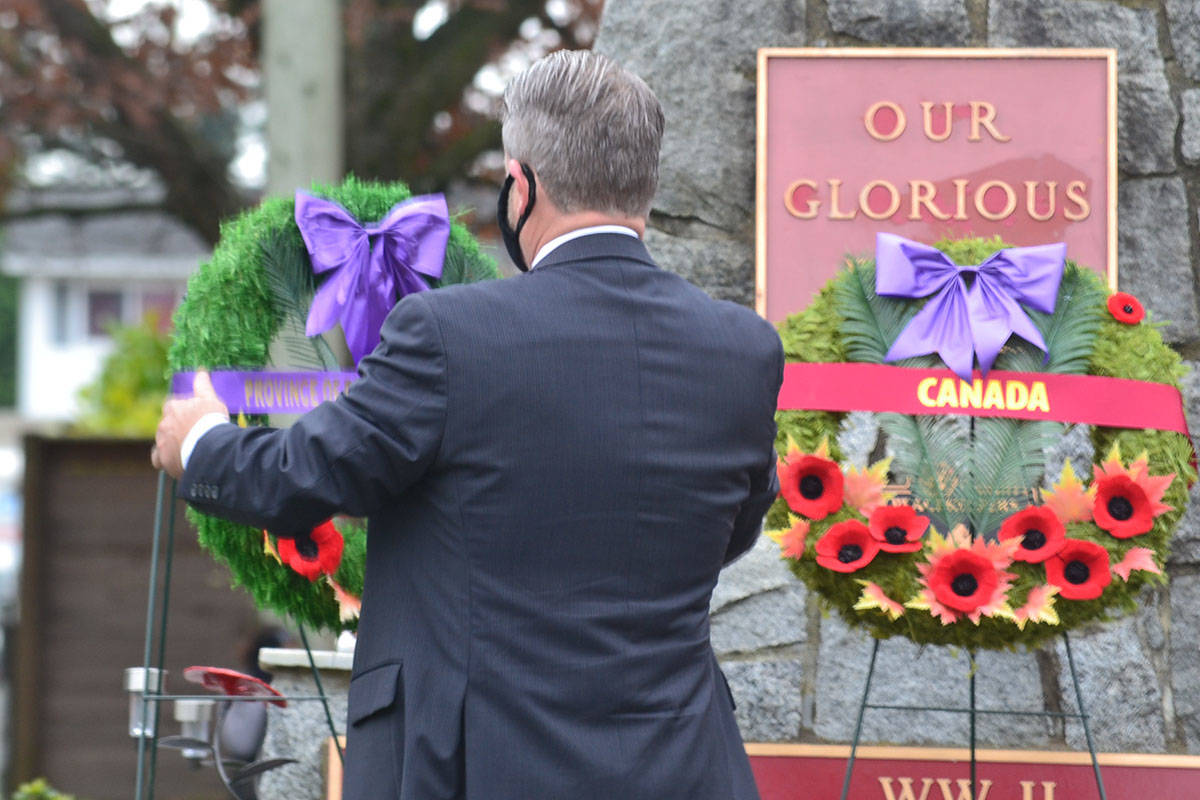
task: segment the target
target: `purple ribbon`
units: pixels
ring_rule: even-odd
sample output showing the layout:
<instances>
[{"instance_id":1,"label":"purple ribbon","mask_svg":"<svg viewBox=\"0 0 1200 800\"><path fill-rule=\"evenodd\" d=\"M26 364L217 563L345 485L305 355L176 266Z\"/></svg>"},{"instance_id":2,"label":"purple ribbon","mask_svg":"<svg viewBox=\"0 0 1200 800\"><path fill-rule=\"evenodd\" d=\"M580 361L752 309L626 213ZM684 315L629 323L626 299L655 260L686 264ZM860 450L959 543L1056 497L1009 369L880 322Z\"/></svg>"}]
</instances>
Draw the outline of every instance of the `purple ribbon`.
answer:
<instances>
[{"instance_id":1,"label":"purple ribbon","mask_svg":"<svg viewBox=\"0 0 1200 800\"><path fill-rule=\"evenodd\" d=\"M430 288L421 276L436 280L441 277L450 224L445 198L440 194L417 196L395 205L380 222L364 226L339 204L298 190L295 196L295 219L308 250L314 273L333 272L316 291L307 319L306 335L315 336L341 322L355 364L377 346L384 319L401 297Z\"/></svg>"},{"instance_id":2,"label":"purple ribbon","mask_svg":"<svg viewBox=\"0 0 1200 800\"><path fill-rule=\"evenodd\" d=\"M323 402L333 400L358 378L357 373L344 371L314 372L282 372L262 370L217 370L209 372L215 393L231 413L270 414L307 412ZM174 373L171 383L171 394L177 397L190 397L193 393L194 371Z\"/></svg>"},{"instance_id":3,"label":"purple ribbon","mask_svg":"<svg viewBox=\"0 0 1200 800\"><path fill-rule=\"evenodd\" d=\"M896 338L883 360L890 361L937 352L949 368L966 381L971 381L973 357L977 355L981 371L985 376L1009 337L1015 333L1046 353L1048 348L1033 321L1018 304L1022 303L1045 313L1053 313L1064 266L1066 243L1002 249L977 266L957 266L941 250L892 234L878 232L876 247L876 294L886 296L917 298L934 295ZM975 276L969 286L965 276Z\"/></svg>"}]
</instances>

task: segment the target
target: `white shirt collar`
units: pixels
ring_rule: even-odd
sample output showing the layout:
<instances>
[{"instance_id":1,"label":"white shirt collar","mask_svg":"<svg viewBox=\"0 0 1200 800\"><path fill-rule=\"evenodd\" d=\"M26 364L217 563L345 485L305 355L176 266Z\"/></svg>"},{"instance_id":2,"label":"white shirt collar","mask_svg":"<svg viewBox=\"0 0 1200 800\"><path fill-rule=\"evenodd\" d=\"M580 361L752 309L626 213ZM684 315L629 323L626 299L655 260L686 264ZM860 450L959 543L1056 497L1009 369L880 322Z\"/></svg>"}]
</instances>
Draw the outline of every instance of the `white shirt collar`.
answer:
<instances>
[{"instance_id":1,"label":"white shirt collar","mask_svg":"<svg viewBox=\"0 0 1200 800\"><path fill-rule=\"evenodd\" d=\"M604 233L615 233L638 238L637 232L626 226L607 224L586 227L567 232L549 241L539 249L532 263L531 268L536 268L540 262L546 258L553 250L574 239L590 235Z\"/></svg>"}]
</instances>

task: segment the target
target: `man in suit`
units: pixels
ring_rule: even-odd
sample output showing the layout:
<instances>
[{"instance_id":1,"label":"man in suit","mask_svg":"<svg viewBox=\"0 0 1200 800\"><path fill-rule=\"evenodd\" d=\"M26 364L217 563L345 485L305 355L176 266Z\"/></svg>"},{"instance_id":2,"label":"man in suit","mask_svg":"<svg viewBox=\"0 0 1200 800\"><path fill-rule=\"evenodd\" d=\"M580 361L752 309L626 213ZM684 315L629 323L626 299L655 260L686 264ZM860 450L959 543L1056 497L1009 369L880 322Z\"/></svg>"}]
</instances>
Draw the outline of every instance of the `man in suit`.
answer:
<instances>
[{"instance_id":1,"label":"man in suit","mask_svg":"<svg viewBox=\"0 0 1200 800\"><path fill-rule=\"evenodd\" d=\"M181 479L180 492L195 508L285 535L305 530L336 512L369 518L366 582L349 700L346 800L462 798L481 800L740 800L758 797L733 715L733 701L709 643L708 603L720 569L751 546L776 491L773 412L782 374L781 343L771 326L743 307L716 300L656 265L640 240L656 186L663 115L654 94L640 79L591 52L558 52L536 63L510 83L504 97L503 132L508 177L500 217L518 264L532 257L532 269L518 277L409 295L397 304L384 325L380 346L360 363L360 378L343 396L310 412L286 430L234 427L202 375L194 398L167 403L153 460Z\"/></svg>"}]
</instances>

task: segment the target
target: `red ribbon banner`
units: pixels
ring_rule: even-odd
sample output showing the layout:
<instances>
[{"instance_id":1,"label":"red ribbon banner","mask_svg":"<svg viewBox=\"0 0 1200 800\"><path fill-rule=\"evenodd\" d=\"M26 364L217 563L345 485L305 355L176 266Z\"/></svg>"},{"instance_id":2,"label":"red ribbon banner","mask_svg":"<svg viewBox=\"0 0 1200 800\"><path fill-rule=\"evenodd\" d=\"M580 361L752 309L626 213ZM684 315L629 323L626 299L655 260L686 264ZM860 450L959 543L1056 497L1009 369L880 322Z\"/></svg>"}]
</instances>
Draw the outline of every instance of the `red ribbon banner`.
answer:
<instances>
[{"instance_id":1,"label":"red ribbon banner","mask_svg":"<svg viewBox=\"0 0 1200 800\"><path fill-rule=\"evenodd\" d=\"M1172 385L1088 375L991 371L985 378L976 370L970 383L944 369L919 369L860 363L787 363L778 400L779 410L867 411L933 415L955 414L1056 421L1110 427L1165 430L1189 435L1181 395Z\"/></svg>"}]
</instances>

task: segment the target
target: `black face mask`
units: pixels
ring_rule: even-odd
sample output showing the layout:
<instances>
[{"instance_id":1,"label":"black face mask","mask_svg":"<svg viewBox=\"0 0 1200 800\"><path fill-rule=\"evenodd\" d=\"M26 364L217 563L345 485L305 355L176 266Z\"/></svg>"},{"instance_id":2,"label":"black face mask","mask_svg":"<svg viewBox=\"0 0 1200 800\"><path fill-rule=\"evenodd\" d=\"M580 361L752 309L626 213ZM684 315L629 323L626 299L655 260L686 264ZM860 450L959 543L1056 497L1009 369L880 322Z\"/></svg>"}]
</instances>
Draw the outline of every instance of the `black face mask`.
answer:
<instances>
[{"instance_id":1,"label":"black face mask","mask_svg":"<svg viewBox=\"0 0 1200 800\"><path fill-rule=\"evenodd\" d=\"M500 193L498 203L498 225L507 251L514 264L523 272L528 271L529 267L522 252L519 241L519 236L533 209L536 198L536 184L533 171L528 165L520 164L522 171L529 183L529 193L528 202L514 229L508 221L508 199L514 179L511 175L507 177Z\"/></svg>"}]
</instances>

